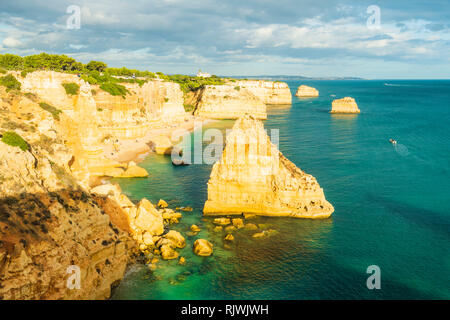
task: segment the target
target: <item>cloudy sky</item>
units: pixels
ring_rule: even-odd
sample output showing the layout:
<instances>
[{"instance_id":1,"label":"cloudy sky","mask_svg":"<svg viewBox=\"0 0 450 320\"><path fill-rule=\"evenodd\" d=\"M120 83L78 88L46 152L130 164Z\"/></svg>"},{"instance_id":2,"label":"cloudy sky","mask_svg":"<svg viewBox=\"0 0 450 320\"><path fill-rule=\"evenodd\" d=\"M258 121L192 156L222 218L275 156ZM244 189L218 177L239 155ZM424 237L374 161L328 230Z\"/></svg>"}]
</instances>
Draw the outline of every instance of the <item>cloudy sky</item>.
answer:
<instances>
[{"instance_id":1,"label":"cloudy sky","mask_svg":"<svg viewBox=\"0 0 450 320\"><path fill-rule=\"evenodd\" d=\"M0 53L33 54L43 52L66 54L84 62L99 60L107 62L109 66L134 68L171 73L194 74L198 69L219 75L281 75L328 76L357 76L367 78L450 78L450 0L417 1L413 0L361 1L279 0L144 0L122 1L92 0L88 1L36 0L1 0L0 25ZM67 11L71 4L80 7L80 29L71 29L77 22L73 15L77 11ZM379 7L379 24L376 16Z\"/></svg>"}]
</instances>

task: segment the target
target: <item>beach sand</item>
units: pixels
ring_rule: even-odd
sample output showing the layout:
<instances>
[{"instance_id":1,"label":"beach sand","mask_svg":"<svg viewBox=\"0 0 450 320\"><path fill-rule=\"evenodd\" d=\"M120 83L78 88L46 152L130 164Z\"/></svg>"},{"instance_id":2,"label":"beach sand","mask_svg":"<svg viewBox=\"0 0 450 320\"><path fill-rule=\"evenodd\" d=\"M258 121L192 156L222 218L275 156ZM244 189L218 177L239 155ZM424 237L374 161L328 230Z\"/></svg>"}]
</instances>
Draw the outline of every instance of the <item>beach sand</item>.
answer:
<instances>
[{"instance_id":1,"label":"beach sand","mask_svg":"<svg viewBox=\"0 0 450 320\"><path fill-rule=\"evenodd\" d=\"M153 140L157 137L163 135L170 137L172 137L175 132L184 130L190 132L194 131L195 124L200 122L204 125L216 120L206 119L190 115L180 119L175 119L171 121L163 121L150 125L149 124L149 129L144 137L133 139L121 139L115 142L111 142L103 146L105 157L121 163L126 163L132 161L137 163L141 161L152 151L150 146ZM173 141L175 145L178 141Z\"/></svg>"}]
</instances>

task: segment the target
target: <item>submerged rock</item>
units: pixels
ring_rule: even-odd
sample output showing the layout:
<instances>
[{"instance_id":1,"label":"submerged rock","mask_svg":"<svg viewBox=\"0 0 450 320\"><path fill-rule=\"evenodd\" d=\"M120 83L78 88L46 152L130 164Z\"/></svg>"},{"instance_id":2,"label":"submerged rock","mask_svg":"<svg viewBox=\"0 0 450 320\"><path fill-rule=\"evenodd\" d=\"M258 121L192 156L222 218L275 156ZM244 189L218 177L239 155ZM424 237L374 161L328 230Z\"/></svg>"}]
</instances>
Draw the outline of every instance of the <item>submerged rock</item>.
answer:
<instances>
[{"instance_id":1,"label":"submerged rock","mask_svg":"<svg viewBox=\"0 0 450 320\"><path fill-rule=\"evenodd\" d=\"M332 109L329 113L360 113L360 111L358 107L354 98L348 97L343 97L345 98L333 100L332 105Z\"/></svg>"},{"instance_id":2,"label":"submerged rock","mask_svg":"<svg viewBox=\"0 0 450 320\"><path fill-rule=\"evenodd\" d=\"M231 234L227 234L225 238L225 240L230 241L234 241L234 236Z\"/></svg>"},{"instance_id":3,"label":"submerged rock","mask_svg":"<svg viewBox=\"0 0 450 320\"><path fill-rule=\"evenodd\" d=\"M233 225L236 229L240 229L244 227L244 223L242 219L240 218L234 218L236 219L232 219L232 223Z\"/></svg>"},{"instance_id":4,"label":"submerged rock","mask_svg":"<svg viewBox=\"0 0 450 320\"><path fill-rule=\"evenodd\" d=\"M257 230L258 228L255 224L251 223L247 223L249 224L245 224L244 229L249 230Z\"/></svg>"},{"instance_id":5,"label":"submerged rock","mask_svg":"<svg viewBox=\"0 0 450 320\"><path fill-rule=\"evenodd\" d=\"M227 137L227 143L220 160L214 164L208 183L208 199L205 204L203 211L205 215L228 215L246 213L269 216L284 216L302 218L328 218L334 210L333 206L325 199L324 192L314 177L304 172L283 156L271 142L264 129L263 123L250 116L245 116L236 121L231 132Z\"/></svg>"},{"instance_id":6,"label":"submerged rock","mask_svg":"<svg viewBox=\"0 0 450 320\"><path fill-rule=\"evenodd\" d=\"M231 223L231 219L227 218L215 218L213 221L213 223L217 225L224 226L229 225Z\"/></svg>"},{"instance_id":7,"label":"submerged rock","mask_svg":"<svg viewBox=\"0 0 450 320\"><path fill-rule=\"evenodd\" d=\"M213 252L213 244L208 241L204 239L199 239L195 241L193 246L193 250L196 255L203 256L210 256Z\"/></svg>"}]
</instances>

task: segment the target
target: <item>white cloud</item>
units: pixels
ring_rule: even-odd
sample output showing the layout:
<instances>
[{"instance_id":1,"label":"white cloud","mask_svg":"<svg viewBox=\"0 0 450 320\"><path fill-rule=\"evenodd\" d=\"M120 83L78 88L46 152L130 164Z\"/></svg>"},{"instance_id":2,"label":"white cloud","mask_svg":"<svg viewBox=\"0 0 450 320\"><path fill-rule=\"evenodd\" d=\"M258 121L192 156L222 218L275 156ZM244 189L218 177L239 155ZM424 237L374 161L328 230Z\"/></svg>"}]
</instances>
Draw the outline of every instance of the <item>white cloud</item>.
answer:
<instances>
[{"instance_id":1,"label":"white cloud","mask_svg":"<svg viewBox=\"0 0 450 320\"><path fill-rule=\"evenodd\" d=\"M18 47L22 44L21 41L12 37L6 37L2 42L2 44L6 47L13 48Z\"/></svg>"}]
</instances>

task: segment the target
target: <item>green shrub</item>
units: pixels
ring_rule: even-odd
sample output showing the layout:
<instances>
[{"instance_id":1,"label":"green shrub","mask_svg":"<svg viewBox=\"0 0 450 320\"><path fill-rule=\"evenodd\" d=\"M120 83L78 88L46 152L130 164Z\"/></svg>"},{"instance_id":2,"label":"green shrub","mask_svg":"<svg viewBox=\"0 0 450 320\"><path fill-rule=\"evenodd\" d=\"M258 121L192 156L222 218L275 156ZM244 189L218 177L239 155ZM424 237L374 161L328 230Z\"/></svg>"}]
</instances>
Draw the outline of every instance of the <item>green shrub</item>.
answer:
<instances>
[{"instance_id":1,"label":"green shrub","mask_svg":"<svg viewBox=\"0 0 450 320\"><path fill-rule=\"evenodd\" d=\"M235 86L234 89L238 91L240 90L240 86Z\"/></svg>"},{"instance_id":2,"label":"green shrub","mask_svg":"<svg viewBox=\"0 0 450 320\"><path fill-rule=\"evenodd\" d=\"M75 83L63 83L62 85L65 89L67 95L77 95L79 91L79 85Z\"/></svg>"},{"instance_id":3,"label":"green shrub","mask_svg":"<svg viewBox=\"0 0 450 320\"><path fill-rule=\"evenodd\" d=\"M2 68L0 68L0 73L2 74L4 74L8 71Z\"/></svg>"},{"instance_id":4,"label":"green shrub","mask_svg":"<svg viewBox=\"0 0 450 320\"><path fill-rule=\"evenodd\" d=\"M44 102L40 102L42 103L39 103L40 107L45 110L52 114L53 118L56 120L60 120L59 114L63 112L62 111Z\"/></svg>"},{"instance_id":5,"label":"green shrub","mask_svg":"<svg viewBox=\"0 0 450 320\"><path fill-rule=\"evenodd\" d=\"M23 95L32 101L34 102L38 102L37 101L38 98L36 94L29 92L28 92Z\"/></svg>"},{"instance_id":6,"label":"green shrub","mask_svg":"<svg viewBox=\"0 0 450 320\"><path fill-rule=\"evenodd\" d=\"M28 151L30 148L28 144L21 136L14 132L9 131L4 133L3 134L1 140L3 142L11 146L15 146L20 148L20 149L24 151Z\"/></svg>"},{"instance_id":7,"label":"green shrub","mask_svg":"<svg viewBox=\"0 0 450 320\"><path fill-rule=\"evenodd\" d=\"M6 87L6 91L9 92L11 90L16 90L20 91L21 87L21 83L12 75L10 74L0 78L0 85L4 86Z\"/></svg>"},{"instance_id":8,"label":"green shrub","mask_svg":"<svg viewBox=\"0 0 450 320\"><path fill-rule=\"evenodd\" d=\"M103 62L97 61L90 61L86 66L87 69L91 71L95 71L93 70L100 72L104 71L107 67L107 64Z\"/></svg>"},{"instance_id":9,"label":"green shrub","mask_svg":"<svg viewBox=\"0 0 450 320\"><path fill-rule=\"evenodd\" d=\"M100 88L101 89L109 93L114 96L119 96L125 97L125 96L128 92L128 90L123 86L119 84L111 82L109 82L101 85Z\"/></svg>"},{"instance_id":10,"label":"green shrub","mask_svg":"<svg viewBox=\"0 0 450 320\"><path fill-rule=\"evenodd\" d=\"M2 67L9 70L18 70L22 68L23 63L23 59L21 56L5 53L7 54L0 55L0 67Z\"/></svg>"},{"instance_id":11,"label":"green shrub","mask_svg":"<svg viewBox=\"0 0 450 320\"><path fill-rule=\"evenodd\" d=\"M184 106L184 110L189 113L192 113L194 111L195 107L193 105L187 104L182 105Z\"/></svg>"},{"instance_id":12,"label":"green shrub","mask_svg":"<svg viewBox=\"0 0 450 320\"><path fill-rule=\"evenodd\" d=\"M225 84L225 80L216 76L212 76L208 78L190 76L177 74L178 75L174 75L166 76L168 80L178 83L183 92L195 91L207 85L220 85Z\"/></svg>"}]
</instances>

